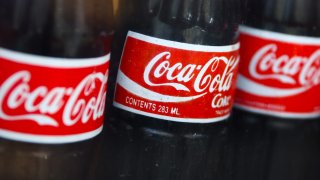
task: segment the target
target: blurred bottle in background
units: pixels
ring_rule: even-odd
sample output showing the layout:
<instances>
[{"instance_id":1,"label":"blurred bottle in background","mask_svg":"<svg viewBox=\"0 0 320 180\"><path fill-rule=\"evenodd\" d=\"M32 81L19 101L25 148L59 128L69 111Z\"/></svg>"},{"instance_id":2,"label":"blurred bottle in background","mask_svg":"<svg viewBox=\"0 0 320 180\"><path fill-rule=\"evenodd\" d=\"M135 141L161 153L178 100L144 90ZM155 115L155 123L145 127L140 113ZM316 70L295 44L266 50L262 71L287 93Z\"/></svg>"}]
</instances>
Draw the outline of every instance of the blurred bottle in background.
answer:
<instances>
[{"instance_id":1,"label":"blurred bottle in background","mask_svg":"<svg viewBox=\"0 0 320 180\"><path fill-rule=\"evenodd\" d=\"M13 0L0 2L0 160L0 179L7 180L25 180L64 179L68 180L91 179L95 165L93 161L99 139L98 135L102 130L103 126L110 51L111 38L113 33L113 21L112 2L108 0L94 0L90 1L74 0L67 1L59 0Z\"/></svg>"},{"instance_id":2,"label":"blurred bottle in background","mask_svg":"<svg viewBox=\"0 0 320 180\"><path fill-rule=\"evenodd\" d=\"M320 64L320 23L318 9L320 2L312 0L301 1L297 0L246 0L241 4L246 5L244 13L245 22L241 29L240 41L242 47L240 53L241 59L235 103L235 107L233 118L233 131L236 159L234 170L236 168L235 179L267 179L278 180L282 179L307 180L318 179L320 175L318 169L320 142L319 126L320 106L319 86Z\"/></svg>"}]
</instances>

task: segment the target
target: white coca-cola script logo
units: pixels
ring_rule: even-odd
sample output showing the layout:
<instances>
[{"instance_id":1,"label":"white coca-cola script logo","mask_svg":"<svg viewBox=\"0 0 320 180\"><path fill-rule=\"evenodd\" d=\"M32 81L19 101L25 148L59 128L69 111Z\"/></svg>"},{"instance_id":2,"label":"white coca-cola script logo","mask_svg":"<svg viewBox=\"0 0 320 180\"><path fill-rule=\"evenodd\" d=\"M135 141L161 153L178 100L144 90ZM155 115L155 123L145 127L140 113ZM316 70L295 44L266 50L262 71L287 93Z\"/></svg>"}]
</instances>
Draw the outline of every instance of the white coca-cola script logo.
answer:
<instances>
[{"instance_id":1,"label":"white coca-cola script logo","mask_svg":"<svg viewBox=\"0 0 320 180\"><path fill-rule=\"evenodd\" d=\"M183 84L188 82L194 78L195 78L195 82L193 87L195 91L201 93L208 89L210 93L214 92L216 89L220 92L227 91L231 88L232 84L232 80L234 75L234 70L237 66L239 59L232 57L229 59L223 56L221 57L214 57L208 61L205 65L190 64L184 65L180 62L173 64L170 63L170 59L171 55L170 52L163 52L154 57L146 67L144 73L144 80L148 85L153 86L172 86L177 90L181 90L190 92L190 89ZM164 83L158 84L150 82L150 75L156 78L165 77L169 81L177 80L177 83ZM225 68L222 74L217 73L218 67L223 66L219 63L224 63ZM155 71L151 72L152 68ZM210 73L207 72L210 68Z\"/></svg>"},{"instance_id":2,"label":"white coca-cola script logo","mask_svg":"<svg viewBox=\"0 0 320 180\"><path fill-rule=\"evenodd\" d=\"M61 124L53 117L62 110L62 117L57 117L62 119L63 126L72 126L78 122L86 123L91 119L95 120L102 116L103 116L106 97L106 85L108 77L108 72L104 73L93 73L83 78L83 80L75 87L55 87L51 89L45 86L39 86L35 88L30 88L30 83L32 80L32 74L28 71L19 71L12 75L6 80L3 83L0 87L0 118L7 121L28 120L34 121L40 125L45 125L59 127ZM26 113L10 115L5 112L5 107L12 109L22 109ZM95 88L99 88L98 96L93 96L92 93ZM97 85L96 81L99 81L100 87Z\"/></svg>"},{"instance_id":3,"label":"white coca-cola script logo","mask_svg":"<svg viewBox=\"0 0 320 180\"><path fill-rule=\"evenodd\" d=\"M304 86L311 86L318 85L320 80L320 49L314 52L310 57L296 56L290 57L285 54L278 56L276 54L278 48L276 44L270 44L261 48L253 57L249 67L249 71L252 76L257 79L274 79L278 80L283 83L288 84ZM261 73L258 72L267 72L265 71L273 72L269 74ZM298 78L293 78L298 75Z\"/></svg>"},{"instance_id":4,"label":"white coca-cola script logo","mask_svg":"<svg viewBox=\"0 0 320 180\"><path fill-rule=\"evenodd\" d=\"M162 102L178 102L189 101L203 96L208 93L218 92L213 99L212 106L213 108L217 108L230 105L231 101L231 96L224 96L222 93L230 90L233 84L233 79L235 75L235 70L239 62L239 57L233 57L228 58L223 56L210 58L205 64L183 64L182 62L172 61L178 63L173 63L170 60L171 56L171 52L162 52L149 61L144 71L143 78L146 84L153 87L160 86L167 87L169 86L175 88L176 90L189 92L192 90L185 84L193 80L194 80L192 88L198 94L194 96L182 97L178 97L160 94L149 90L135 83L127 77L120 71L118 75L118 83L124 87L130 87L129 91L142 97L149 97L147 99ZM166 81L161 83L157 82L152 82L151 79L157 79L165 77ZM224 67L223 71L221 73L221 67Z\"/></svg>"},{"instance_id":5,"label":"white coca-cola script logo","mask_svg":"<svg viewBox=\"0 0 320 180\"><path fill-rule=\"evenodd\" d=\"M311 54L310 57L298 56L289 57L289 55L283 54L277 56L277 52L278 48L276 44L268 44L257 51L252 58L249 67L249 72L252 77L258 80L264 80L273 79L278 81L284 84L294 86L289 88L283 88L268 86L264 84L260 84L256 82L251 80L240 74L238 77L238 88L246 92L257 95L261 96L270 97L284 97L293 96L304 92L314 86L319 85L320 81L320 49Z\"/></svg>"}]
</instances>

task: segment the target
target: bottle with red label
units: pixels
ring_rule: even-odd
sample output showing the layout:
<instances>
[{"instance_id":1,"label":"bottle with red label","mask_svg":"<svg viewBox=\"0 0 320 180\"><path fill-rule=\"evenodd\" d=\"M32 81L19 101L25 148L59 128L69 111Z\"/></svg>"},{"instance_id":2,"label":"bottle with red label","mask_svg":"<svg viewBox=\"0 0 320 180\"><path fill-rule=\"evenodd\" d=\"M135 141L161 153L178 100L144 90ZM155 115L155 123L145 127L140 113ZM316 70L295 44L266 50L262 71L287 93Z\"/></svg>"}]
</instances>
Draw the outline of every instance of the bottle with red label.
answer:
<instances>
[{"instance_id":1,"label":"bottle with red label","mask_svg":"<svg viewBox=\"0 0 320 180\"><path fill-rule=\"evenodd\" d=\"M320 114L320 75L320 25L318 9L320 2L313 0L279 0L275 1L253 0L247 0L246 22L240 29L240 36L241 48L240 52L241 58L235 102L234 125L234 135L237 140L236 153L240 157L237 161L239 166L236 179L318 179L320 175L318 169L320 142L319 118ZM242 164L256 164L245 169Z\"/></svg>"},{"instance_id":2,"label":"bottle with red label","mask_svg":"<svg viewBox=\"0 0 320 180\"><path fill-rule=\"evenodd\" d=\"M134 179L201 179L222 178L225 171L220 171L225 164L227 157L223 155L226 149L226 126L233 102L239 59L238 27L239 23L239 0L231 0L121 0L119 8L118 32L115 36L110 75L110 121L113 123L115 134L119 134L119 145L115 151L120 152L119 157L112 157L118 166L110 167L115 168L110 179L119 178L120 175ZM128 166L133 162L134 166Z\"/></svg>"},{"instance_id":3,"label":"bottle with red label","mask_svg":"<svg viewBox=\"0 0 320 180\"><path fill-rule=\"evenodd\" d=\"M112 1L104 0L83 1L79 0L58 1L48 0L0 1L0 153L0 179L28 179L32 180L53 179L87 179L91 171L95 149L98 142L98 135L102 130L103 126L109 63L111 38L113 33L113 22Z\"/></svg>"}]
</instances>

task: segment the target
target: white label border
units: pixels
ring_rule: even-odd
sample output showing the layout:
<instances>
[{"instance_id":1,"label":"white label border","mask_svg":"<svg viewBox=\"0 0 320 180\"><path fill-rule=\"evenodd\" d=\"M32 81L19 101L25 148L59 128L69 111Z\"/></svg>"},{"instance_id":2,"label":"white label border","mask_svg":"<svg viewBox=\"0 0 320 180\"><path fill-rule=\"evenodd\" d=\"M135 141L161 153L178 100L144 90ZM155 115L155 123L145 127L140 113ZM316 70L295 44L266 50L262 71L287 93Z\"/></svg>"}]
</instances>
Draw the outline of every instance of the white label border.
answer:
<instances>
[{"instance_id":1,"label":"white label border","mask_svg":"<svg viewBox=\"0 0 320 180\"><path fill-rule=\"evenodd\" d=\"M117 107L117 108L121 109L134 113L146 116L153 118L157 118L161 120L165 120L177 122L191 123L195 123L204 124L217 122L225 120L229 118L230 117L230 113L224 116L219 117L215 118L206 118L208 119L200 118L183 118L173 117L162 115L155 114L138 110L135 109L118 103L114 101L113 102L113 106Z\"/></svg>"},{"instance_id":2,"label":"white label border","mask_svg":"<svg viewBox=\"0 0 320 180\"><path fill-rule=\"evenodd\" d=\"M9 60L18 63L39 66L57 68L63 69L66 68L84 68L88 67L97 66L107 63L110 59L110 52L106 55L101 57L91 58L59 58L36 55L35 55L19 52L6 49L0 47L0 58L4 58L5 60Z\"/></svg>"},{"instance_id":3,"label":"white label border","mask_svg":"<svg viewBox=\"0 0 320 180\"><path fill-rule=\"evenodd\" d=\"M239 109L244 110L255 113L259 113L261 115L269 115L282 118L289 118L293 119L302 118L307 118L309 119L316 118L320 117L320 113L319 112L309 113L298 113L282 112L270 110L266 110L249 106L241 104L235 103L234 102L234 107Z\"/></svg>"},{"instance_id":4,"label":"white label border","mask_svg":"<svg viewBox=\"0 0 320 180\"><path fill-rule=\"evenodd\" d=\"M5 130L0 128L0 137L3 138L22 142L26 142L38 144L58 144L73 143L90 139L96 136L101 133L103 129L103 125L100 126L100 127L95 130L89 132L71 135L37 135L26 133L21 133L9 130Z\"/></svg>"},{"instance_id":5,"label":"white label border","mask_svg":"<svg viewBox=\"0 0 320 180\"><path fill-rule=\"evenodd\" d=\"M316 45L314 46L320 45L320 38L316 37L312 37L304 36L293 35L282 33L264 30L259 29L246 26L242 25L241 27L240 25L240 31L241 33L253 36L264 39L268 40L272 40L282 42L299 44L304 45Z\"/></svg>"},{"instance_id":6,"label":"white label border","mask_svg":"<svg viewBox=\"0 0 320 180\"><path fill-rule=\"evenodd\" d=\"M240 44L239 42L235 44L231 45L223 46L214 46L200 45L194 44L184 43L173 41L157 38L145 35L131 31L129 31L127 35L127 38L130 37L149 43L166 47L171 48L186 50L192 51L205 52L217 52L215 53L224 52L230 52L238 50L240 48Z\"/></svg>"}]
</instances>

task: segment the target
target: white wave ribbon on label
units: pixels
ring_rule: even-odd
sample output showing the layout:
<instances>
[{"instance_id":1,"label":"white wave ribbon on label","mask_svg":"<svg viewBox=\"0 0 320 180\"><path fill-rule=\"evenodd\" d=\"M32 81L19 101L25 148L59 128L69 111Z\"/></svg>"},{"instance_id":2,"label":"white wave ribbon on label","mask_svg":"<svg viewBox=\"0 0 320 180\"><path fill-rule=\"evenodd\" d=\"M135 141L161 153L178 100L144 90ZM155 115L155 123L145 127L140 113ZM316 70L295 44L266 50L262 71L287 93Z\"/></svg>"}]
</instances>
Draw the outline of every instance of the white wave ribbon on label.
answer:
<instances>
[{"instance_id":1,"label":"white wave ribbon on label","mask_svg":"<svg viewBox=\"0 0 320 180\"><path fill-rule=\"evenodd\" d=\"M208 93L203 93L195 96L183 97L177 97L173 96L165 95L152 91L149 90L136 83L133 81L128 77L120 70L119 71L118 76L117 83L128 91L140 97L146 98L146 99L159 102L185 102L200 98L201 97L207 94Z\"/></svg>"},{"instance_id":2,"label":"white wave ribbon on label","mask_svg":"<svg viewBox=\"0 0 320 180\"><path fill-rule=\"evenodd\" d=\"M245 92L253 94L258 96L269 97L284 97L293 96L304 92L311 88L310 87L310 86L295 88L288 88L286 89L271 87L264 85L260 84L249 79L240 74L238 76L237 88Z\"/></svg>"}]
</instances>

